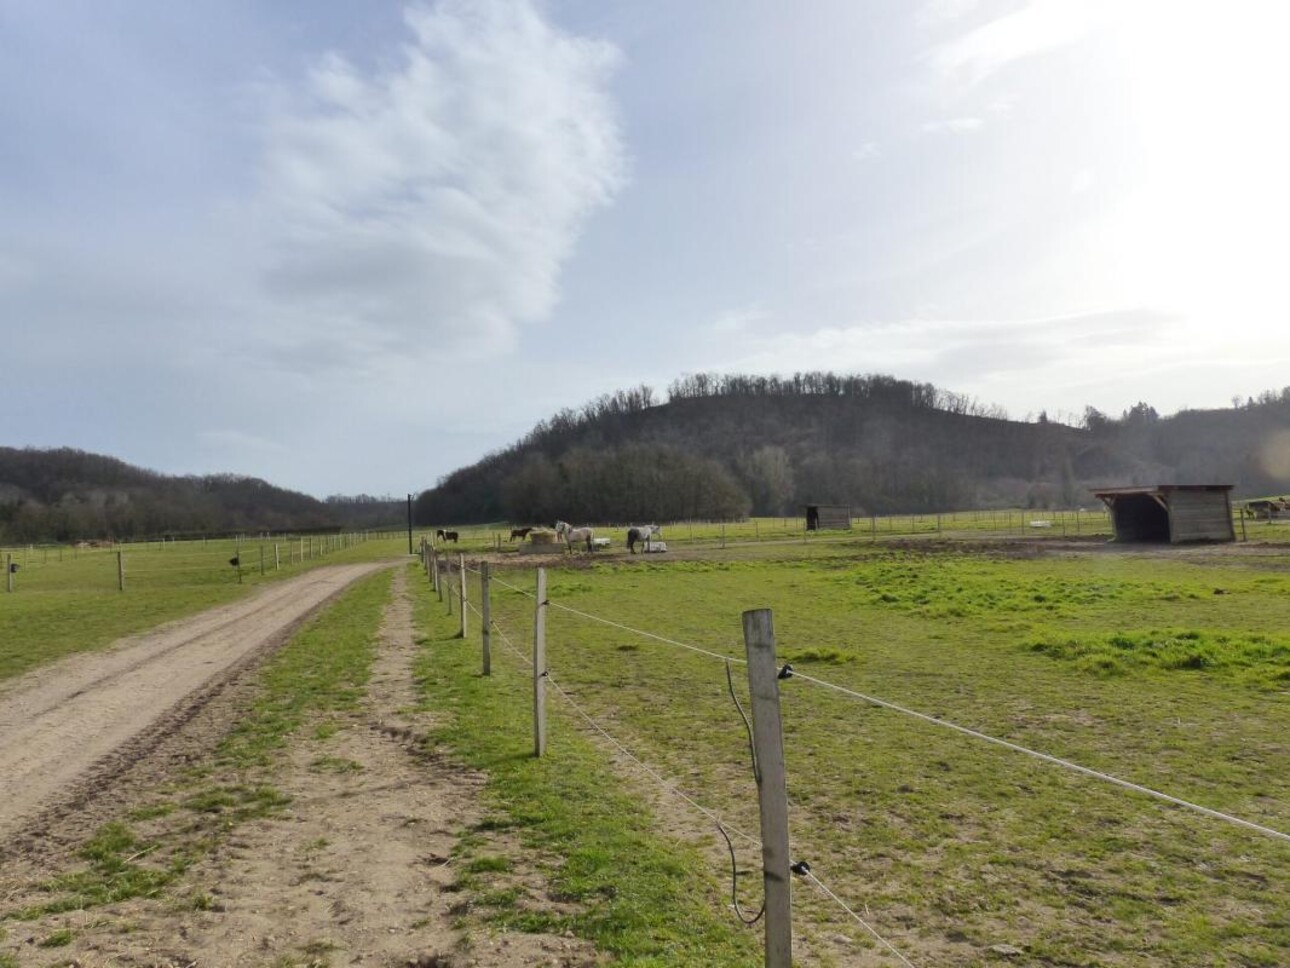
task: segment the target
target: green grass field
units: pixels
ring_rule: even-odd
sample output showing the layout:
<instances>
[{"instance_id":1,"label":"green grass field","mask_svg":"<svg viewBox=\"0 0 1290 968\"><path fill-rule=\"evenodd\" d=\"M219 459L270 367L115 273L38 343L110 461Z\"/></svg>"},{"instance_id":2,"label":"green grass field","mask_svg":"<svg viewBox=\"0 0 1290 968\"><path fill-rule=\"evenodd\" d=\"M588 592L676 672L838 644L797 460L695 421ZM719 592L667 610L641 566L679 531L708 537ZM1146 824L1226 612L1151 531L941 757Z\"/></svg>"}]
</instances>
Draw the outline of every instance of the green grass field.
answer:
<instances>
[{"instance_id":1,"label":"green grass field","mask_svg":"<svg viewBox=\"0 0 1290 968\"><path fill-rule=\"evenodd\" d=\"M986 526L903 534L833 533L803 538L790 521L759 520L739 526L691 525L668 525L663 536L681 554L633 558L579 555L549 573L549 663L553 679L623 744L737 829L757 833L756 799L742 722L728 695L723 662L577 616L564 606L739 659L743 609L774 608L780 657L805 673L1284 831L1290 827L1290 548L1272 543L1278 524L1246 545L1140 550L1050 540L1060 527L1019 531ZM782 683L794 854L917 965L1285 965L1290 959L1290 846L859 701L797 678ZM478 619L466 644L450 639L454 623L420 577L417 595L428 652L422 671L427 706L452 713L439 740L493 775L496 817L550 859L558 890L584 904L584 915L531 926L573 930L632 964L747 963L759 932L743 932L727 909L729 866L712 824L593 738L553 691L551 740L554 774L531 766L525 669L495 635L493 680L478 676ZM0 593L0 677L197 610L318 564L407 554L406 535L340 546L304 563L267 548L265 576L259 575L259 543L243 542L243 584L228 564L233 544L127 546L126 592L116 591L115 553L98 551L24 562L15 594ZM848 915L800 880L795 887L795 929L809 940L812 963L845 965L874 944ZM495 584L493 602L497 624L526 652L532 627L533 601ZM531 591L534 573L517 556L496 566L504 581ZM466 553L497 547L496 528L460 529ZM488 891L488 857L480 857L464 890ZM739 893L755 910L760 884L747 873ZM500 896L493 907L498 921L524 927ZM757 870L757 850L741 845L740 867ZM656 841L660 826L687 841L680 848Z\"/></svg>"},{"instance_id":2,"label":"green grass field","mask_svg":"<svg viewBox=\"0 0 1290 968\"><path fill-rule=\"evenodd\" d=\"M355 535L177 542L118 545L115 549L77 549L68 547L0 548L0 564L10 559L18 565L12 594L0 588L0 681L71 653L103 648L120 638L249 594L256 585L293 576L318 565L387 558L408 552L406 534L378 538ZM124 557L124 591L118 590L118 549ZM228 563L237 554L242 575Z\"/></svg>"},{"instance_id":3,"label":"green grass field","mask_svg":"<svg viewBox=\"0 0 1290 968\"><path fill-rule=\"evenodd\" d=\"M856 540L825 545L733 548L704 560L587 562L549 573L550 601L736 658L741 657L740 611L773 607L780 655L798 670L1286 832L1290 825L1290 555L1168 550L1137 554L1118 549L1041 554L1035 546L891 546ZM1290 846L826 690L798 678L783 684L793 853L917 964L973 965L998 960L994 944L1020 948L1020 963L1048 965L1283 965L1290 960ZM742 831L757 832L756 800L742 724L727 694L723 663L551 608L547 649L552 677L624 744ZM869 944L860 928L835 906L799 882L794 920L817 936ZM496 586L493 611L500 627L527 649L532 621L532 600ZM554 697L553 746L581 732ZM506 570L504 580L531 590L531 571ZM687 821L701 838L711 825L695 813ZM517 662L498 644L496 662Z\"/></svg>"}]
</instances>

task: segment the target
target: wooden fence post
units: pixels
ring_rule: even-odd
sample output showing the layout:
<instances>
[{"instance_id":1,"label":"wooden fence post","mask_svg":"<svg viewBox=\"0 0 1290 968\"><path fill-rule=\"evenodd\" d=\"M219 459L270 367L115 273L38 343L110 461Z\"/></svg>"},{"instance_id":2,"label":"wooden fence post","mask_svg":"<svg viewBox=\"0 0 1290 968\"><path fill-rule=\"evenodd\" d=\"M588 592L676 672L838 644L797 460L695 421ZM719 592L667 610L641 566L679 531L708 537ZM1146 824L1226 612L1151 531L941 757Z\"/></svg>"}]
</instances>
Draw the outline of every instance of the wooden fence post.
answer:
<instances>
[{"instance_id":1,"label":"wooden fence post","mask_svg":"<svg viewBox=\"0 0 1290 968\"><path fill-rule=\"evenodd\" d=\"M264 546L262 543L259 547L259 559L260 575L265 576L265 557Z\"/></svg>"},{"instance_id":2,"label":"wooden fence post","mask_svg":"<svg viewBox=\"0 0 1290 968\"><path fill-rule=\"evenodd\" d=\"M482 670L484 676L491 676L491 605L490 582L490 564L485 560L480 567L480 578L481 592L480 596L481 608Z\"/></svg>"},{"instance_id":3,"label":"wooden fence post","mask_svg":"<svg viewBox=\"0 0 1290 968\"><path fill-rule=\"evenodd\" d=\"M13 557L12 552L6 555L5 567L7 592L14 592L14 580Z\"/></svg>"},{"instance_id":4,"label":"wooden fence post","mask_svg":"<svg viewBox=\"0 0 1290 968\"><path fill-rule=\"evenodd\" d=\"M451 616L453 609L453 597L451 583L451 559L448 558L446 567L444 580L448 585L440 599L445 602L447 607L447 614Z\"/></svg>"},{"instance_id":5,"label":"wooden fence post","mask_svg":"<svg viewBox=\"0 0 1290 968\"><path fill-rule=\"evenodd\" d=\"M281 566L280 559L280 547L278 543L274 543L275 572L280 570Z\"/></svg>"},{"instance_id":6,"label":"wooden fence post","mask_svg":"<svg viewBox=\"0 0 1290 968\"><path fill-rule=\"evenodd\" d=\"M791 968L792 946L790 867L786 778L772 614L770 608L743 612L743 624L752 712L763 852L763 875L766 906L765 968Z\"/></svg>"},{"instance_id":7,"label":"wooden fence post","mask_svg":"<svg viewBox=\"0 0 1290 968\"><path fill-rule=\"evenodd\" d=\"M125 576L123 552L119 551L117 553L118 591L124 591L124 584Z\"/></svg>"},{"instance_id":8,"label":"wooden fence post","mask_svg":"<svg viewBox=\"0 0 1290 968\"><path fill-rule=\"evenodd\" d=\"M545 661L546 591L546 572L540 566L537 570L533 652L534 751L537 758L544 756L546 747L546 722L545 697L546 665Z\"/></svg>"},{"instance_id":9,"label":"wooden fence post","mask_svg":"<svg viewBox=\"0 0 1290 968\"><path fill-rule=\"evenodd\" d=\"M439 555L436 548L432 545L430 551L432 563L434 586L439 602L443 601L443 594L442 579L440 574L439 561Z\"/></svg>"},{"instance_id":10,"label":"wooden fence post","mask_svg":"<svg viewBox=\"0 0 1290 968\"><path fill-rule=\"evenodd\" d=\"M459 633L461 638L466 639L468 632L467 603L467 571L464 562L464 554L459 553L458 559L460 610L460 628Z\"/></svg>"}]
</instances>

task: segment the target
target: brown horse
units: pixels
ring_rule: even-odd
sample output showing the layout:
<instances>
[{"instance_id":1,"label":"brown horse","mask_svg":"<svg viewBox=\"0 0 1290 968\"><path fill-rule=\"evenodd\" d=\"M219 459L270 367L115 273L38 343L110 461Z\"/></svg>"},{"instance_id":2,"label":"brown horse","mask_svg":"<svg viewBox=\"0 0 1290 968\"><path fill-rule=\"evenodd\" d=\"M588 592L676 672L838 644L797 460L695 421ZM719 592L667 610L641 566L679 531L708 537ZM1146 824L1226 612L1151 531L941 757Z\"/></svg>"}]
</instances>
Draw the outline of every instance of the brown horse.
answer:
<instances>
[{"instance_id":1,"label":"brown horse","mask_svg":"<svg viewBox=\"0 0 1290 968\"><path fill-rule=\"evenodd\" d=\"M533 529L532 527L524 527L522 528L512 528L510 534L509 541L513 541L517 539L524 540Z\"/></svg>"},{"instance_id":2,"label":"brown horse","mask_svg":"<svg viewBox=\"0 0 1290 968\"><path fill-rule=\"evenodd\" d=\"M446 531L442 529L436 530L436 538L446 541L450 541L454 543L458 543L459 535L457 531Z\"/></svg>"}]
</instances>

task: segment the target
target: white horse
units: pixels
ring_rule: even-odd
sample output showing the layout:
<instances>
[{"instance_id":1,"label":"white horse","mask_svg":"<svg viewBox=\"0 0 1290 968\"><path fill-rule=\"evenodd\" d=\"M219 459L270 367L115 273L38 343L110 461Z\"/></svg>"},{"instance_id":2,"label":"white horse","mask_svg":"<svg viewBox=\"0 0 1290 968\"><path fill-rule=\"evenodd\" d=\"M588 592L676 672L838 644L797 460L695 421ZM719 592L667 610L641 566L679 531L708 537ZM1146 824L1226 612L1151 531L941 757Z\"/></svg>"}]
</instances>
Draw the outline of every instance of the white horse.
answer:
<instances>
[{"instance_id":1,"label":"white horse","mask_svg":"<svg viewBox=\"0 0 1290 968\"><path fill-rule=\"evenodd\" d=\"M652 537L659 534L661 529L659 525L647 525L630 527L627 533L627 543L630 553L635 554L635 545L638 541L643 543L644 550L649 551Z\"/></svg>"},{"instance_id":2,"label":"white horse","mask_svg":"<svg viewBox=\"0 0 1290 968\"><path fill-rule=\"evenodd\" d=\"M573 542L584 543L588 552L593 552L593 531L590 527L574 528L564 521L556 521L555 526L555 531L565 541L567 550L571 551Z\"/></svg>"}]
</instances>

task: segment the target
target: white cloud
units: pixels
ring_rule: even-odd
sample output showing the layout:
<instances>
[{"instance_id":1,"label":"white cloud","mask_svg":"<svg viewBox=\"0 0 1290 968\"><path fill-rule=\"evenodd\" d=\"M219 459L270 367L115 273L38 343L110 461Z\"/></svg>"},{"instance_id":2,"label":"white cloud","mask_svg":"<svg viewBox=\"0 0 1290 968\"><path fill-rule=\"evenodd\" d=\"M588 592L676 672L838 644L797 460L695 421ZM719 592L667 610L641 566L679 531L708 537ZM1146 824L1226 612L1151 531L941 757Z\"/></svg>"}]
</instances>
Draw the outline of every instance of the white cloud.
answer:
<instances>
[{"instance_id":1,"label":"white cloud","mask_svg":"<svg viewBox=\"0 0 1290 968\"><path fill-rule=\"evenodd\" d=\"M917 15L917 21L923 28L935 28L958 21L972 12L978 5L981 0L929 0L921 8Z\"/></svg>"},{"instance_id":2,"label":"white cloud","mask_svg":"<svg viewBox=\"0 0 1290 968\"><path fill-rule=\"evenodd\" d=\"M264 341L272 354L292 366L429 356L446 352L491 353L510 347L517 327L549 317L559 298L559 276L590 213L610 202L625 178L623 148L607 81L619 58L611 44L574 37L551 26L527 0L446 1L431 8L411 6L404 17L411 36L395 65L367 72L333 52L318 61L303 83L270 85L262 176L255 216L265 241L262 283L273 322Z\"/></svg>"},{"instance_id":3,"label":"white cloud","mask_svg":"<svg viewBox=\"0 0 1290 968\"><path fill-rule=\"evenodd\" d=\"M1068 44L1082 38L1113 15L1116 5L1108 0L1033 0L1017 10L993 20L935 48L930 56L938 71L968 82L979 81L1020 59Z\"/></svg>"},{"instance_id":4,"label":"white cloud","mask_svg":"<svg viewBox=\"0 0 1290 968\"><path fill-rule=\"evenodd\" d=\"M720 314L709 324L708 331L715 336L728 336L747 332L754 324L767 318L768 314L765 310L758 306L749 306L727 311Z\"/></svg>"},{"instance_id":5,"label":"white cloud","mask_svg":"<svg viewBox=\"0 0 1290 968\"><path fill-rule=\"evenodd\" d=\"M701 369L764 373L827 369L850 372L885 372L909 379L928 380L948 389L968 392L1020 414L1037 407L1078 409L1094 400L1083 397L1091 374L1102 377L1108 350L1114 350L1116 360L1136 368L1176 366L1183 358L1183 350L1162 348L1158 333L1178 323L1173 317L1144 307L1127 307L1034 319L1010 320L915 319L827 327L808 332L772 334L761 338L749 333L741 339L742 355Z\"/></svg>"},{"instance_id":6,"label":"white cloud","mask_svg":"<svg viewBox=\"0 0 1290 968\"><path fill-rule=\"evenodd\" d=\"M984 122L980 117L959 117L933 122L925 122L922 126L923 132L932 133L948 132L958 134L972 133L981 128Z\"/></svg>"},{"instance_id":7,"label":"white cloud","mask_svg":"<svg viewBox=\"0 0 1290 968\"><path fill-rule=\"evenodd\" d=\"M851 155L853 161L861 163L869 161L878 157L880 153L877 144L871 141L863 144L853 151Z\"/></svg>"}]
</instances>

